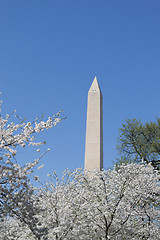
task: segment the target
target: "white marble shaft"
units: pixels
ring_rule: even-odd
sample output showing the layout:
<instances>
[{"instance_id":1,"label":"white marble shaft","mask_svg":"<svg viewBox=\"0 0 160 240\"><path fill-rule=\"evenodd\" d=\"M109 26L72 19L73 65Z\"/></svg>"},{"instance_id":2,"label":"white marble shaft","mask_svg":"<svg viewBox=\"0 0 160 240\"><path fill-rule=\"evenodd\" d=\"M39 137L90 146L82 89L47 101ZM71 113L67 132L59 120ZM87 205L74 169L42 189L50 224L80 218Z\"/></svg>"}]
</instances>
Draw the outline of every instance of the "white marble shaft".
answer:
<instances>
[{"instance_id":1,"label":"white marble shaft","mask_svg":"<svg viewBox=\"0 0 160 240\"><path fill-rule=\"evenodd\" d=\"M85 157L85 169L88 170L92 171L96 169L100 171L102 170L103 166L103 118L102 99L102 95L96 76L89 90L88 95L87 114L86 135Z\"/></svg>"}]
</instances>

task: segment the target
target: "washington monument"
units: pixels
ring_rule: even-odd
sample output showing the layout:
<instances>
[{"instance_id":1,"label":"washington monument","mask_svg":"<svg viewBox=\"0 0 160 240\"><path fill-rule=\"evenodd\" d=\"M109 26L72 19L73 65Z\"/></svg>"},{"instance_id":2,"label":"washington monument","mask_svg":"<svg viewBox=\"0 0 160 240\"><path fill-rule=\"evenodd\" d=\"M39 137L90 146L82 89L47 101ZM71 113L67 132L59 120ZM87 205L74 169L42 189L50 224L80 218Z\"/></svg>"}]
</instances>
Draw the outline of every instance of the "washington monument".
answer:
<instances>
[{"instance_id":1,"label":"washington monument","mask_svg":"<svg viewBox=\"0 0 160 240\"><path fill-rule=\"evenodd\" d=\"M89 90L88 94L87 113L86 134L85 156L85 169L88 170L92 171L96 169L100 171L102 170L103 166L103 118L102 99L102 95L96 76Z\"/></svg>"}]
</instances>

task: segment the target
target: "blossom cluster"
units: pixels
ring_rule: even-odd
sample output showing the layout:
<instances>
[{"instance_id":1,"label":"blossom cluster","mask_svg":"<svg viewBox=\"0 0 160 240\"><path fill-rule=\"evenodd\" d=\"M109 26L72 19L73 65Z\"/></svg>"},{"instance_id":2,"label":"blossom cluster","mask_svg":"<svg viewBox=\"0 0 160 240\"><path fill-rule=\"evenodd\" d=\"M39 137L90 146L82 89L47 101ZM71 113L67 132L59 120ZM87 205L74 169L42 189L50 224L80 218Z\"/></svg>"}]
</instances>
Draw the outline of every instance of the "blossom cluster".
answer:
<instances>
[{"instance_id":1,"label":"blossom cluster","mask_svg":"<svg viewBox=\"0 0 160 240\"><path fill-rule=\"evenodd\" d=\"M0 115L0 145L1 153L0 160L2 160L4 156L5 157L10 158L16 155L17 151L16 147L18 146L25 147L26 145L30 145L37 146L44 144L46 142L34 142L35 136L35 134L48 129L54 126L61 121L61 117L59 119L60 113L59 111L57 114L52 117L49 117L47 121L42 121L42 120L38 122L38 119L37 119L31 123L32 122L27 122L26 124L23 120L19 123L9 122L11 116L7 114L4 118Z\"/></svg>"}]
</instances>

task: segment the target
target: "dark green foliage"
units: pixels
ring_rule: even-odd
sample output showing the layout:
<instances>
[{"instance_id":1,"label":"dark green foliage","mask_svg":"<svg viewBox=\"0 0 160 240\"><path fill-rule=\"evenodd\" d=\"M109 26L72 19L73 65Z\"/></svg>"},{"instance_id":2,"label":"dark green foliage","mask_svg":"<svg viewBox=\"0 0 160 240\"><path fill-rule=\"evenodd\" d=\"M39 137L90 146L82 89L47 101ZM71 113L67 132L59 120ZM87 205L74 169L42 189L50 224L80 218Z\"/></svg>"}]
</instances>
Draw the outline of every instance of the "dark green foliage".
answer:
<instances>
[{"instance_id":1,"label":"dark green foliage","mask_svg":"<svg viewBox=\"0 0 160 240\"><path fill-rule=\"evenodd\" d=\"M156 169L159 168L160 162L160 118L159 120L158 118L156 122L151 122L143 124L139 120L134 119L130 120L126 120L125 124L122 124L122 128L119 129L120 133L118 140L118 144L117 147L120 154L120 159L118 159L117 164L119 164L123 162L130 163L130 162L134 162L138 163L143 161L147 163L152 163L152 164Z\"/></svg>"}]
</instances>

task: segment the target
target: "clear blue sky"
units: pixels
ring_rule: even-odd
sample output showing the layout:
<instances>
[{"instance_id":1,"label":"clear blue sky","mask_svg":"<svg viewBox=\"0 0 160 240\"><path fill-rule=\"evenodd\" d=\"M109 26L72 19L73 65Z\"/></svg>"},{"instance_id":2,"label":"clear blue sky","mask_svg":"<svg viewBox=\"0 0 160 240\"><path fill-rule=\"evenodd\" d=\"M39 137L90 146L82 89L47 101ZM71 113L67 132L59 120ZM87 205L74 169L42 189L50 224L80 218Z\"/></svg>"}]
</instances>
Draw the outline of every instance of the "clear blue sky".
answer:
<instances>
[{"instance_id":1,"label":"clear blue sky","mask_svg":"<svg viewBox=\"0 0 160 240\"><path fill-rule=\"evenodd\" d=\"M42 137L47 140L48 146L53 150L41 161L45 163L44 169L40 171L44 174L55 169L62 171L66 168L72 169L83 166L84 162L85 142L85 131L87 104L87 93L96 74L103 94L104 116L104 167L108 168L113 166L112 162L117 158L116 146L118 131L125 119L136 118L145 121L155 120L155 116L160 116L160 0L154 0L81 0L13 0L0 1L0 84L3 95L3 112L7 113L16 109L19 116L26 117L30 121L44 113L46 117L62 109L64 110L63 117L67 115L68 119L62 122L56 127L44 133ZM20 152L18 158L29 161L35 158L38 153L28 153L24 155Z\"/></svg>"}]
</instances>

